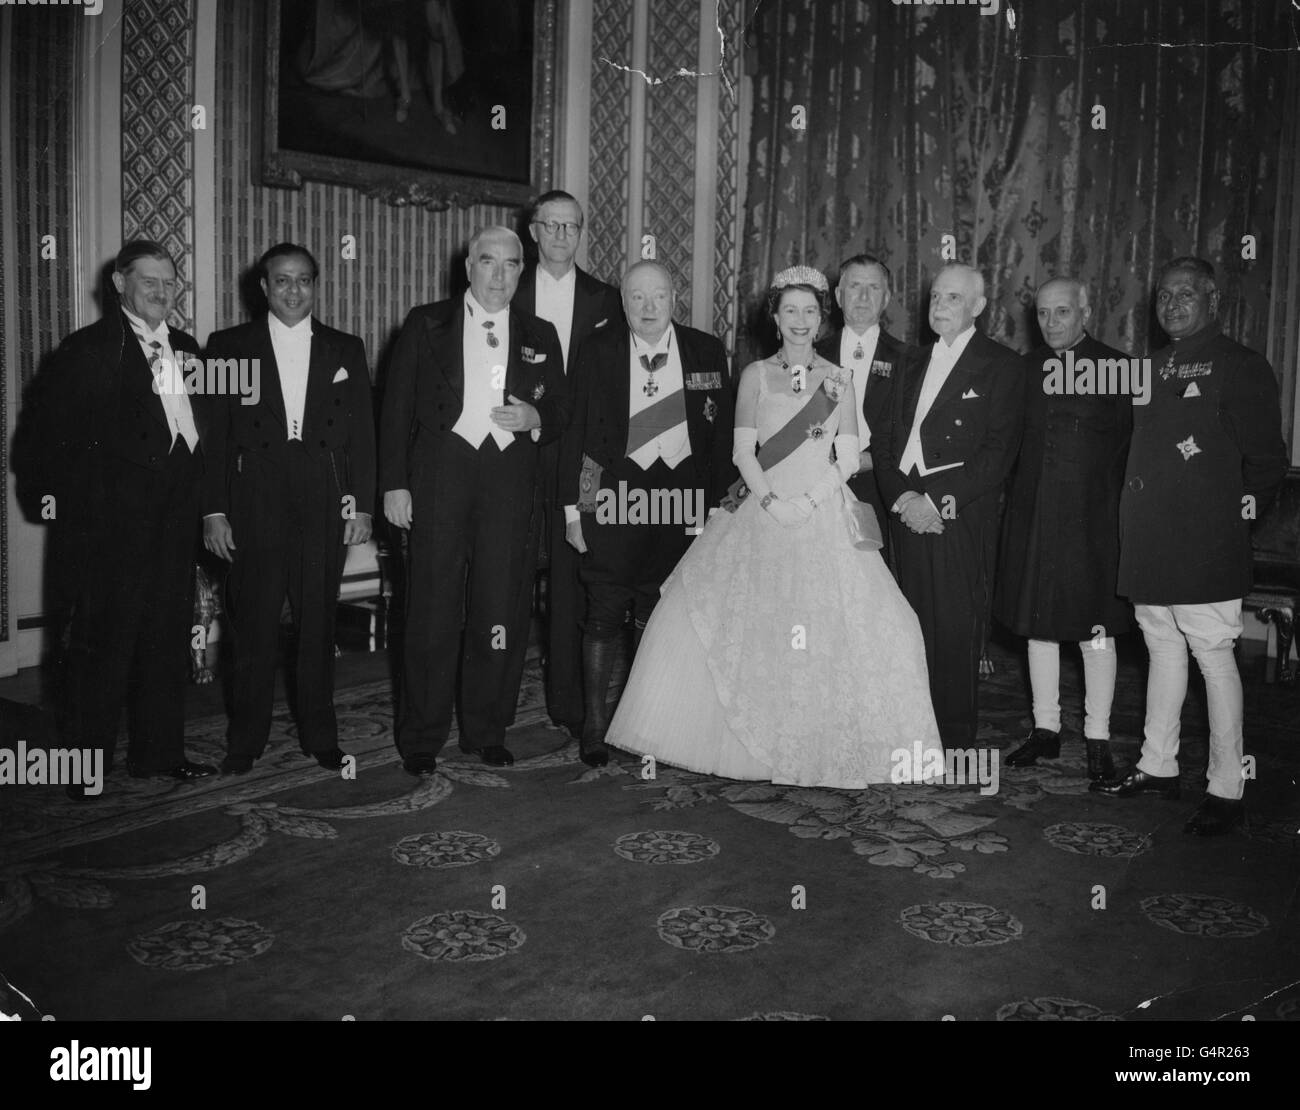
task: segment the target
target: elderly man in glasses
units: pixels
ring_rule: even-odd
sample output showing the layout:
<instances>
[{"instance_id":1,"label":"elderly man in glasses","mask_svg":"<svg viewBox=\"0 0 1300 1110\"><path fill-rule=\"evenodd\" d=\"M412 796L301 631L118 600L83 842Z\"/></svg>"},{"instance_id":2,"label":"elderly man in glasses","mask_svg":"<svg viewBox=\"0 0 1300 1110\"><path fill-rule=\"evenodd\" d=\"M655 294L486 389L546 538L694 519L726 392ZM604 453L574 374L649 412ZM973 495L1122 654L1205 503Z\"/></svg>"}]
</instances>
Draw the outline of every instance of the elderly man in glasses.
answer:
<instances>
[{"instance_id":1,"label":"elderly man in glasses","mask_svg":"<svg viewBox=\"0 0 1300 1110\"><path fill-rule=\"evenodd\" d=\"M576 198L558 188L540 196L532 209L528 231L539 252L536 264L527 266L521 277L512 305L552 323L558 332L566 371L575 364L579 347L586 339L610 327L623 328L622 303L618 290L583 271L575 261L583 229L583 212ZM541 539L549 569L546 640L546 692L548 712L554 724L580 739L584 721L581 649L585 594L578 577L578 553L565 542L564 508L555 501L558 443L541 447L541 495L544 501L545 523ZM530 589L520 600L526 616L532 595Z\"/></svg>"}]
</instances>

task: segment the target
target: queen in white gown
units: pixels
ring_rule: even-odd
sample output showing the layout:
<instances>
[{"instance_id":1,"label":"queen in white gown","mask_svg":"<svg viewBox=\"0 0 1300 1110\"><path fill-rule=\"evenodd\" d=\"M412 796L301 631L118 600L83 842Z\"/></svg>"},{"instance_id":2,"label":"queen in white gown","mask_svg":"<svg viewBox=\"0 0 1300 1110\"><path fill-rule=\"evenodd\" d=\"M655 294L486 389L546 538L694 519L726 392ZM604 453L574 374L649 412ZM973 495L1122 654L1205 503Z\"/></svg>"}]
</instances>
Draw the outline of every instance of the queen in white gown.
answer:
<instances>
[{"instance_id":1,"label":"queen in white gown","mask_svg":"<svg viewBox=\"0 0 1300 1110\"><path fill-rule=\"evenodd\" d=\"M943 752L929 694L924 647L918 621L878 553L853 547L844 510L845 480L859 465L858 409L850 377L811 349L826 307L826 280L818 271L798 267L778 275L768 297L784 344L775 356L744 368L737 398L734 459L750 492L735 511L717 511L664 584L607 735L607 744L685 769L734 779L852 789L883 783L933 780ZM775 463L772 450L756 455L756 443L779 448L777 433L793 420L783 444L798 444Z\"/></svg>"}]
</instances>

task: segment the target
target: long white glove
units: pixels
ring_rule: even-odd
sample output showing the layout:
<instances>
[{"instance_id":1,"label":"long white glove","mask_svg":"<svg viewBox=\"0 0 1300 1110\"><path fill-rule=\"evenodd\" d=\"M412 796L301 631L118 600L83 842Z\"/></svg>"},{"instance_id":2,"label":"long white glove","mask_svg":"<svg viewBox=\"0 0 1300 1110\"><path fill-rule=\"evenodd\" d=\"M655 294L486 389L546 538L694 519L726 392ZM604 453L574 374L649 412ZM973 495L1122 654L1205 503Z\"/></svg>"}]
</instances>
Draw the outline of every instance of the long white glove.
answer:
<instances>
[{"instance_id":1,"label":"long white glove","mask_svg":"<svg viewBox=\"0 0 1300 1110\"><path fill-rule=\"evenodd\" d=\"M736 426L733 432L733 454L732 459L752 495L760 499L771 492L771 487L756 456L757 438L757 428Z\"/></svg>"},{"instance_id":2,"label":"long white glove","mask_svg":"<svg viewBox=\"0 0 1300 1110\"><path fill-rule=\"evenodd\" d=\"M760 501L772 491L761 465L756 458L757 429L746 427L735 427L733 434L733 460L750 491L750 495ZM794 528L806 522L810 515L810 507L800 506L797 502L773 497L768 503L765 511L785 527Z\"/></svg>"},{"instance_id":3,"label":"long white glove","mask_svg":"<svg viewBox=\"0 0 1300 1110\"><path fill-rule=\"evenodd\" d=\"M834 442L836 458L828 467L820 479L804 495L815 505L821 505L830 499L832 495L857 469L859 440L855 434L836 435Z\"/></svg>"}]
</instances>

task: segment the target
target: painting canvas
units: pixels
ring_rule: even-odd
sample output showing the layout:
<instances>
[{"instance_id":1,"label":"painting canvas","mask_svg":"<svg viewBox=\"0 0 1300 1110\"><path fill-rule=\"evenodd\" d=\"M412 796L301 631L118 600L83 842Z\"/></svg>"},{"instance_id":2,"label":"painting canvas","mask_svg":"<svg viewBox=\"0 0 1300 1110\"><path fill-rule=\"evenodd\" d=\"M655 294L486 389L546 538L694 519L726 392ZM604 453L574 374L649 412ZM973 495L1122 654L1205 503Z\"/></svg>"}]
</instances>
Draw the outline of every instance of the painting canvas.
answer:
<instances>
[{"instance_id":1,"label":"painting canvas","mask_svg":"<svg viewBox=\"0 0 1300 1110\"><path fill-rule=\"evenodd\" d=\"M516 0L278 0L268 4L263 182L297 187L304 178L349 183L395 203L419 203L434 207L485 202L518 203L543 186L549 172L553 104L555 0L521 3Z\"/></svg>"}]
</instances>

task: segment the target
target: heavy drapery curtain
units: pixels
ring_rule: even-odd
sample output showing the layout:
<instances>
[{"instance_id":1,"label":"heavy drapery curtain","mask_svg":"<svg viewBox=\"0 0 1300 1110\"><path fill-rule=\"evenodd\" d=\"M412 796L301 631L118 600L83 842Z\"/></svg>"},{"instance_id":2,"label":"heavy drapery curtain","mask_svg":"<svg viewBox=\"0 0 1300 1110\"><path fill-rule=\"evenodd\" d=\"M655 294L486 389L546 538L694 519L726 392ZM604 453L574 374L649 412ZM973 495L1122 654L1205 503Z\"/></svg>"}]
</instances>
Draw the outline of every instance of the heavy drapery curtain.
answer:
<instances>
[{"instance_id":1,"label":"heavy drapery curtain","mask_svg":"<svg viewBox=\"0 0 1300 1110\"><path fill-rule=\"evenodd\" d=\"M895 297L887 317L892 329L912 341L929 340L923 296L942 259L943 236L954 236L958 260L978 265L989 286L983 330L1023 352L1041 341L1033 319L1033 291L1050 276L1071 272L1090 284L1097 336L1139 355L1161 340L1152 313L1154 276L1162 262L1179 254L1211 258L1220 272L1224 329L1247 345L1267 351L1278 222L1289 218L1293 171L1279 168L1287 104L1294 105L1300 11L1282 0L1164 0L1140 4L1117 0L1022 0L986 16L978 6L899 5L885 0L765 0L746 26L746 72L753 77L753 118L740 285L744 359L771 351L759 303L773 272L800 262L834 272L840 258L865 250L883 257L894 271ZM1244 235L1255 236L1254 259L1242 258Z\"/></svg>"}]
</instances>

